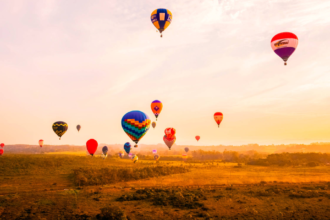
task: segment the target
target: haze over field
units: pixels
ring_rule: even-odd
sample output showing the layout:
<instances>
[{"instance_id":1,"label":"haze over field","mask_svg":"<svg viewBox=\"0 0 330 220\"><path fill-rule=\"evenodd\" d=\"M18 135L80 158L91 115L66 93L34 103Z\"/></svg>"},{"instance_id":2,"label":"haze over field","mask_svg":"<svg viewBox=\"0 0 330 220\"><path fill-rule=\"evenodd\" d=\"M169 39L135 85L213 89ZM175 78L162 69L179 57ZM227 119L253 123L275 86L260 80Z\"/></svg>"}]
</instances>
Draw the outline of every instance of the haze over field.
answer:
<instances>
[{"instance_id":1,"label":"haze over field","mask_svg":"<svg viewBox=\"0 0 330 220\"><path fill-rule=\"evenodd\" d=\"M0 42L1 114L0 141L9 144L37 144L38 139L44 139L46 144L67 144L84 145L91 137L102 143L124 143L130 140L121 128L120 121L125 113L132 110L141 110L154 120L149 104L157 98L165 104L155 129L151 129L139 143L144 144L161 144L165 127L174 127L177 131L177 145L236 145L252 143L269 144L308 143L318 141L330 141L330 82L329 67L330 1L284 0L273 1L255 0L242 1L226 0L199 0L181 1L173 0L145 1L127 0L69 2L61 0L38 0L32 1L5 1L0 4ZM294 32L300 38L298 47L285 68L281 59L274 54L270 46L270 40L276 34L284 31ZM170 9L174 15L172 23L161 38L149 20L152 10L161 7ZM69 124L69 129L60 142L51 127L53 122L63 120ZM224 112L224 119L219 130L212 117L215 111ZM74 127L78 124L83 125L79 134ZM196 143L195 135L201 135L201 140Z\"/></svg>"}]
</instances>

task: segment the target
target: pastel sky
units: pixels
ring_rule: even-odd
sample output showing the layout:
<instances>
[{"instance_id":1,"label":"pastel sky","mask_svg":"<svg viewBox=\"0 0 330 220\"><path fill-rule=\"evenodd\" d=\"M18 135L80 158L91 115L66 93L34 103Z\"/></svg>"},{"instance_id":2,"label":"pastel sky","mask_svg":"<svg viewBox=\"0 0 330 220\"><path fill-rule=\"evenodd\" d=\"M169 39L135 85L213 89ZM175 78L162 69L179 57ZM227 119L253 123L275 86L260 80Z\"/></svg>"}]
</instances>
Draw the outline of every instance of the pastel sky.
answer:
<instances>
[{"instance_id":1,"label":"pastel sky","mask_svg":"<svg viewBox=\"0 0 330 220\"><path fill-rule=\"evenodd\" d=\"M257 143L261 144L306 143L317 141L330 141L330 15L330 1L318 0L115 0L92 1L44 0L24 1L9 0L0 2L0 98L1 102L0 129L0 141L9 144L37 144L39 139L44 139L46 144L85 144L91 137L102 143L123 143L130 140L121 127L121 118L128 111L141 110L155 120L149 104L157 98L165 104L155 129L151 129L140 142L144 144L156 144L162 142L165 127L174 127L177 131L177 144L209 145ZM271 50L270 41L275 34L286 31L293 32L299 37L299 46L285 67L282 60ZM172 23L161 38L150 21L150 13L156 8L168 8L173 14ZM60 142L52 130L52 123L61 120L69 123L69 129ZM223 111L224 119L219 130L213 118L215 111ZM83 127L79 134L75 128L78 123ZM194 138L196 134L202 136L198 144Z\"/></svg>"}]
</instances>

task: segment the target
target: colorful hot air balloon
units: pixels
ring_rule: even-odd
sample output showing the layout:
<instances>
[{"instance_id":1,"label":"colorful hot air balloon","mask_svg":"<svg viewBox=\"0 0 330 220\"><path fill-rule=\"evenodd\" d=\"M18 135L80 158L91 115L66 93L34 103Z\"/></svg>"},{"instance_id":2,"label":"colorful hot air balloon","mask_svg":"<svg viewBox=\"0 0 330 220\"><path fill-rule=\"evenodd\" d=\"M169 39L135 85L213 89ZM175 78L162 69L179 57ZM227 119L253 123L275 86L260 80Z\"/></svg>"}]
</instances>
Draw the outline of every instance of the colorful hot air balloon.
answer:
<instances>
[{"instance_id":1,"label":"colorful hot air balloon","mask_svg":"<svg viewBox=\"0 0 330 220\"><path fill-rule=\"evenodd\" d=\"M157 152L156 148L155 150L152 151L154 155L155 154L157 153Z\"/></svg>"},{"instance_id":2,"label":"colorful hot air balloon","mask_svg":"<svg viewBox=\"0 0 330 220\"><path fill-rule=\"evenodd\" d=\"M42 139L40 140L39 141L39 146L42 147L44 142Z\"/></svg>"},{"instance_id":3,"label":"colorful hot air balloon","mask_svg":"<svg viewBox=\"0 0 330 220\"><path fill-rule=\"evenodd\" d=\"M298 45L298 39L296 35L292 33L288 32L283 32L274 36L271 41L271 46L274 51L277 55L283 59L284 63L284 65L287 65L287 63L286 63L289 58L293 53L297 47Z\"/></svg>"},{"instance_id":4,"label":"colorful hot air balloon","mask_svg":"<svg viewBox=\"0 0 330 220\"><path fill-rule=\"evenodd\" d=\"M87 150L89 153L89 154L93 156L94 155L96 151L98 146L98 142L96 140L92 139L91 139L87 141L86 144Z\"/></svg>"},{"instance_id":5,"label":"colorful hot air balloon","mask_svg":"<svg viewBox=\"0 0 330 220\"><path fill-rule=\"evenodd\" d=\"M166 135L168 139L170 139L175 136L176 132L177 131L173 128L166 128L164 132L165 132L165 136Z\"/></svg>"},{"instance_id":6,"label":"colorful hot air balloon","mask_svg":"<svg viewBox=\"0 0 330 220\"><path fill-rule=\"evenodd\" d=\"M183 161L186 161L188 157L186 154L183 154L182 157Z\"/></svg>"},{"instance_id":7,"label":"colorful hot air balloon","mask_svg":"<svg viewBox=\"0 0 330 220\"><path fill-rule=\"evenodd\" d=\"M0 148L0 156L2 156L4 152L4 151L5 150Z\"/></svg>"},{"instance_id":8,"label":"colorful hot air balloon","mask_svg":"<svg viewBox=\"0 0 330 220\"><path fill-rule=\"evenodd\" d=\"M122 158L123 158L124 154L124 152L122 151L119 152L119 157Z\"/></svg>"},{"instance_id":9,"label":"colorful hot air balloon","mask_svg":"<svg viewBox=\"0 0 330 220\"><path fill-rule=\"evenodd\" d=\"M161 102L158 100L156 100L151 103L151 108L156 118L156 122L157 120L157 119L161 111L163 106Z\"/></svg>"},{"instance_id":10,"label":"colorful hot air balloon","mask_svg":"<svg viewBox=\"0 0 330 220\"><path fill-rule=\"evenodd\" d=\"M222 123L223 118L223 114L220 112L216 112L214 115L214 119L218 125L219 128L221 121Z\"/></svg>"},{"instance_id":11,"label":"colorful hot air balloon","mask_svg":"<svg viewBox=\"0 0 330 220\"><path fill-rule=\"evenodd\" d=\"M163 138L163 139L166 145L168 146L169 150L171 150L171 148L175 142L176 141L176 137L175 136L169 139L165 134Z\"/></svg>"},{"instance_id":12,"label":"colorful hot air balloon","mask_svg":"<svg viewBox=\"0 0 330 220\"><path fill-rule=\"evenodd\" d=\"M172 14L169 10L165 9L156 9L156 10L152 12L151 17L151 21L154 25L159 31L161 33L161 37L162 37L162 33L170 24L172 20Z\"/></svg>"},{"instance_id":13,"label":"colorful hot air balloon","mask_svg":"<svg viewBox=\"0 0 330 220\"><path fill-rule=\"evenodd\" d=\"M68 129L68 124L62 121L58 121L54 123L52 127L55 133L60 137L59 139L61 140L62 135L63 136Z\"/></svg>"},{"instance_id":14,"label":"colorful hot air balloon","mask_svg":"<svg viewBox=\"0 0 330 220\"><path fill-rule=\"evenodd\" d=\"M195 138L198 142L200 138L200 136L197 136Z\"/></svg>"},{"instance_id":15,"label":"colorful hot air balloon","mask_svg":"<svg viewBox=\"0 0 330 220\"><path fill-rule=\"evenodd\" d=\"M78 124L76 127L78 131L79 132L81 128L80 124L79 126Z\"/></svg>"},{"instance_id":16,"label":"colorful hot air balloon","mask_svg":"<svg viewBox=\"0 0 330 220\"><path fill-rule=\"evenodd\" d=\"M2 148L6 145L4 143L1 143L0 145Z\"/></svg>"},{"instance_id":17,"label":"colorful hot air balloon","mask_svg":"<svg viewBox=\"0 0 330 220\"><path fill-rule=\"evenodd\" d=\"M135 164L138 160L138 156L136 154L132 159Z\"/></svg>"},{"instance_id":18,"label":"colorful hot air balloon","mask_svg":"<svg viewBox=\"0 0 330 220\"><path fill-rule=\"evenodd\" d=\"M160 156L158 155L154 155L154 158L157 162L160 158Z\"/></svg>"},{"instance_id":19,"label":"colorful hot air balloon","mask_svg":"<svg viewBox=\"0 0 330 220\"><path fill-rule=\"evenodd\" d=\"M129 153L128 156L129 158L133 158L131 157L135 156L131 153Z\"/></svg>"},{"instance_id":20,"label":"colorful hot air balloon","mask_svg":"<svg viewBox=\"0 0 330 220\"><path fill-rule=\"evenodd\" d=\"M152 127L155 128L156 126L156 122L152 122Z\"/></svg>"},{"instance_id":21,"label":"colorful hot air balloon","mask_svg":"<svg viewBox=\"0 0 330 220\"><path fill-rule=\"evenodd\" d=\"M189 152L189 148L187 147L183 149L186 151L184 152L188 153Z\"/></svg>"},{"instance_id":22,"label":"colorful hot air balloon","mask_svg":"<svg viewBox=\"0 0 330 220\"><path fill-rule=\"evenodd\" d=\"M151 122L148 116L144 113L140 111L133 111L126 113L123 117L121 123L122 123L122 127L123 129L126 133L132 140L132 141L136 143L135 147L138 147L138 143L141 138L146 134L150 127Z\"/></svg>"},{"instance_id":23,"label":"colorful hot air balloon","mask_svg":"<svg viewBox=\"0 0 330 220\"><path fill-rule=\"evenodd\" d=\"M131 144L128 142L127 141L124 145L124 150L125 150L127 154L129 154L131 149Z\"/></svg>"}]
</instances>

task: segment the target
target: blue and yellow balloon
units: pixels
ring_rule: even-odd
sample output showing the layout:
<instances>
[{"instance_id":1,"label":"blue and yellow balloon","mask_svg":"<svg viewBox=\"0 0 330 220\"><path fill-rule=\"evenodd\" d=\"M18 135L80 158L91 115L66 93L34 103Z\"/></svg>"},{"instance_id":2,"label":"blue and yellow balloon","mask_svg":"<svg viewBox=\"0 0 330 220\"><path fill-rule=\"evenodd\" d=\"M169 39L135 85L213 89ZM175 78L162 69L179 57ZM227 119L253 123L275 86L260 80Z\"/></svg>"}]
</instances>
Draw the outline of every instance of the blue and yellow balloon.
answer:
<instances>
[{"instance_id":1,"label":"blue and yellow balloon","mask_svg":"<svg viewBox=\"0 0 330 220\"><path fill-rule=\"evenodd\" d=\"M156 28L158 29L161 34L161 38L162 37L162 33L170 24L172 20L172 14L169 10L165 9L157 9L153 11L151 15L151 21Z\"/></svg>"}]
</instances>

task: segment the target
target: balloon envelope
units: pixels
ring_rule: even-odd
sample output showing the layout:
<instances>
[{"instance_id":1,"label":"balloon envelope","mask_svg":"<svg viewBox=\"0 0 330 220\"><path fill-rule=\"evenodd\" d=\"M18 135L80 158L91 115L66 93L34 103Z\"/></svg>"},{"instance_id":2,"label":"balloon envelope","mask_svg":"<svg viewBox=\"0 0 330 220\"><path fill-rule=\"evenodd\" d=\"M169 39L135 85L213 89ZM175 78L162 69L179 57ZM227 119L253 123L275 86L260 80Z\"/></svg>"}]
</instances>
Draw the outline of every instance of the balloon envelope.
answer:
<instances>
[{"instance_id":1,"label":"balloon envelope","mask_svg":"<svg viewBox=\"0 0 330 220\"><path fill-rule=\"evenodd\" d=\"M189 148L187 147L184 149L186 153L189 152Z\"/></svg>"},{"instance_id":2,"label":"balloon envelope","mask_svg":"<svg viewBox=\"0 0 330 220\"><path fill-rule=\"evenodd\" d=\"M134 163L138 161L138 156L136 155L132 158Z\"/></svg>"},{"instance_id":3,"label":"balloon envelope","mask_svg":"<svg viewBox=\"0 0 330 220\"><path fill-rule=\"evenodd\" d=\"M156 122L152 122L152 127L155 128L156 126Z\"/></svg>"},{"instance_id":4,"label":"balloon envelope","mask_svg":"<svg viewBox=\"0 0 330 220\"><path fill-rule=\"evenodd\" d=\"M4 149L0 149L0 156L3 155L4 151Z\"/></svg>"},{"instance_id":5,"label":"balloon envelope","mask_svg":"<svg viewBox=\"0 0 330 220\"><path fill-rule=\"evenodd\" d=\"M61 139L62 135L63 136L68 129L68 124L66 122L60 121L58 121L52 124L54 125L52 127L54 132L60 137L59 139Z\"/></svg>"},{"instance_id":6,"label":"balloon envelope","mask_svg":"<svg viewBox=\"0 0 330 220\"><path fill-rule=\"evenodd\" d=\"M214 119L218 125L218 128L223 119L223 114L220 112L216 112L214 115Z\"/></svg>"},{"instance_id":7,"label":"balloon envelope","mask_svg":"<svg viewBox=\"0 0 330 220\"><path fill-rule=\"evenodd\" d=\"M151 103L151 108L156 118L156 121L161 111L163 106L162 103L158 100L156 100Z\"/></svg>"},{"instance_id":8,"label":"balloon envelope","mask_svg":"<svg viewBox=\"0 0 330 220\"><path fill-rule=\"evenodd\" d=\"M200 136L197 136L195 138L198 142L200 138Z\"/></svg>"},{"instance_id":9,"label":"balloon envelope","mask_svg":"<svg viewBox=\"0 0 330 220\"><path fill-rule=\"evenodd\" d=\"M157 162L160 158L160 156L158 155L154 155L154 158Z\"/></svg>"},{"instance_id":10,"label":"balloon envelope","mask_svg":"<svg viewBox=\"0 0 330 220\"><path fill-rule=\"evenodd\" d=\"M80 124L79 126L78 124L77 127L76 127L78 131L79 132L81 128Z\"/></svg>"},{"instance_id":11,"label":"balloon envelope","mask_svg":"<svg viewBox=\"0 0 330 220\"><path fill-rule=\"evenodd\" d=\"M96 140L92 139L91 139L87 141L86 144L87 150L89 153L89 154L93 156L94 155L96 151L98 146L98 142Z\"/></svg>"},{"instance_id":12,"label":"balloon envelope","mask_svg":"<svg viewBox=\"0 0 330 220\"><path fill-rule=\"evenodd\" d=\"M169 10L165 9L157 9L153 11L151 15L151 21L153 24L159 31L161 33L169 26L172 20L172 14Z\"/></svg>"},{"instance_id":13,"label":"balloon envelope","mask_svg":"<svg viewBox=\"0 0 330 220\"><path fill-rule=\"evenodd\" d=\"M155 150L152 151L154 155L155 154L157 153L157 152L156 148Z\"/></svg>"},{"instance_id":14,"label":"balloon envelope","mask_svg":"<svg viewBox=\"0 0 330 220\"><path fill-rule=\"evenodd\" d=\"M42 147L44 142L42 139L40 140L39 141L39 146Z\"/></svg>"},{"instance_id":15,"label":"balloon envelope","mask_svg":"<svg viewBox=\"0 0 330 220\"><path fill-rule=\"evenodd\" d=\"M123 117L121 123L122 123L122 127L125 132L132 140L134 142L137 144L142 137L146 134L150 127L151 122L148 116L144 113L140 111L133 111L126 113ZM137 147L137 145L134 146Z\"/></svg>"},{"instance_id":16,"label":"balloon envelope","mask_svg":"<svg viewBox=\"0 0 330 220\"><path fill-rule=\"evenodd\" d=\"M271 46L274 52L281 58L282 58L286 66L286 62L293 53L297 47L298 45L298 39L296 35L292 33L288 32L283 32L274 36L271 41Z\"/></svg>"},{"instance_id":17,"label":"balloon envelope","mask_svg":"<svg viewBox=\"0 0 330 220\"><path fill-rule=\"evenodd\" d=\"M171 138L168 138L165 134L163 138L163 139L166 145L168 146L169 150L171 150L171 148L175 142L176 141L176 137L175 136Z\"/></svg>"},{"instance_id":18,"label":"balloon envelope","mask_svg":"<svg viewBox=\"0 0 330 220\"><path fill-rule=\"evenodd\" d=\"M170 139L175 136L176 132L177 131L173 128L166 128L164 132L165 132L165 136L166 135L168 139Z\"/></svg>"},{"instance_id":19,"label":"balloon envelope","mask_svg":"<svg viewBox=\"0 0 330 220\"><path fill-rule=\"evenodd\" d=\"M124 150L125 150L127 154L129 154L131 149L131 144L128 142L127 141L124 145Z\"/></svg>"},{"instance_id":20,"label":"balloon envelope","mask_svg":"<svg viewBox=\"0 0 330 220\"><path fill-rule=\"evenodd\" d=\"M2 148L6 145L4 143L1 143L0 145Z\"/></svg>"},{"instance_id":21,"label":"balloon envelope","mask_svg":"<svg viewBox=\"0 0 330 220\"><path fill-rule=\"evenodd\" d=\"M103 154L106 155L107 155L108 151L108 147L106 146L105 145L102 149Z\"/></svg>"}]
</instances>

